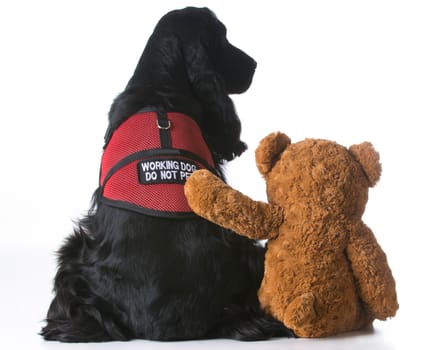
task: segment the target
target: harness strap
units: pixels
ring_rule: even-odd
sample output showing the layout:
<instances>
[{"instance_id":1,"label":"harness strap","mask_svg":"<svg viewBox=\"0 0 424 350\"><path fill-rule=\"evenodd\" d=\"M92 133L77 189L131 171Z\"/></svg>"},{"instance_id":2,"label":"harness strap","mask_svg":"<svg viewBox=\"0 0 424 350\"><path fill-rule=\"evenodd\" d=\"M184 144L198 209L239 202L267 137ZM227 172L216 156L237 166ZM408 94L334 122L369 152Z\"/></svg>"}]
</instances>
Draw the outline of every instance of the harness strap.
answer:
<instances>
[{"instance_id":1,"label":"harness strap","mask_svg":"<svg viewBox=\"0 0 424 350\"><path fill-rule=\"evenodd\" d=\"M171 124L167 116L166 112L160 110L160 111L157 112L157 126L159 130L160 137L161 147L165 149L169 149L172 148L171 141L171 136L170 132Z\"/></svg>"}]
</instances>

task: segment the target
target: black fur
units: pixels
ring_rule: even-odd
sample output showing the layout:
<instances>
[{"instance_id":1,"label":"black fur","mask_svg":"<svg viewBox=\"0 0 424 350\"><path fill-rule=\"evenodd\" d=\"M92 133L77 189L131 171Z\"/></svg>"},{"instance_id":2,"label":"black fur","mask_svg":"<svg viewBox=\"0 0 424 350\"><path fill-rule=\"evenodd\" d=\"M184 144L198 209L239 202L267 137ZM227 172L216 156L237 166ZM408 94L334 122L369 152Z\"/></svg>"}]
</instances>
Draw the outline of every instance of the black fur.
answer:
<instances>
[{"instance_id":1,"label":"black fur","mask_svg":"<svg viewBox=\"0 0 424 350\"><path fill-rule=\"evenodd\" d=\"M47 324L41 332L45 339L72 342L123 340L138 338L161 340L199 339L221 337L245 340L255 340L292 334L279 323L260 311L256 294L263 275L264 249L255 242L238 236L199 218L179 220L156 218L101 204L98 189L93 196L93 205L88 215L80 221L78 226L59 251L58 270L54 282L55 297L47 313ZM110 128L114 129L123 121L143 107L161 108L165 110L182 112L196 119L213 154L218 173L222 175L222 164L243 152L247 147L240 139L241 125L228 94L245 92L250 85L256 66L255 61L227 41L225 28L209 9L187 8L170 12L159 21L126 88L114 101L109 114Z\"/></svg>"}]
</instances>

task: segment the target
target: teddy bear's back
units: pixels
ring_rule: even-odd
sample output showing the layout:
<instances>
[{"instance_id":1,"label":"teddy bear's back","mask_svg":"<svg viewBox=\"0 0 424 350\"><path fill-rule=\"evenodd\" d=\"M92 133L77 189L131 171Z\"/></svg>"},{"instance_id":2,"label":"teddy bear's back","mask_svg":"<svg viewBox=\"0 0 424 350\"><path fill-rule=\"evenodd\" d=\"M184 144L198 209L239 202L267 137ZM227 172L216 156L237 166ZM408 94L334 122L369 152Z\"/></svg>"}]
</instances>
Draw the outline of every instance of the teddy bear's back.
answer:
<instances>
[{"instance_id":1,"label":"teddy bear's back","mask_svg":"<svg viewBox=\"0 0 424 350\"><path fill-rule=\"evenodd\" d=\"M299 240L291 240L282 234L276 239L268 242L267 252L265 260L265 273L259 293L259 299L266 310L272 312L273 316L284 322L283 318L290 303L296 298L309 293L313 294L315 298L314 307L317 317L325 319L328 324L327 329L331 329L329 319L337 319L336 326L346 323L346 329L351 326L353 320L360 319L364 313L356 288L352 272L344 251L338 247L332 249L330 245L315 245L311 251L304 242L300 245Z\"/></svg>"},{"instance_id":2,"label":"teddy bear's back","mask_svg":"<svg viewBox=\"0 0 424 350\"><path fill-rule=\"evenodd\" d=\"M346 249L349 232L342 232L344 227L330 228L321 228L324 232L310 232L303 235L291 232L284 223L277 238L268 241L265 265L266 273L270 271L285 276L284 281L287 282L287 286L281 289L293 292L293 286L300 286L300 289L306 288L309 289L317 285L324 285L323 281L330 281L329 289L335 290L340 288L344 291L347 289L354 289L353 276L351 272L349 260L346 255ZM286 276L293 276L291 282ZM282 282L281 278L276 281Z\"/></svg>"}]
</instances>

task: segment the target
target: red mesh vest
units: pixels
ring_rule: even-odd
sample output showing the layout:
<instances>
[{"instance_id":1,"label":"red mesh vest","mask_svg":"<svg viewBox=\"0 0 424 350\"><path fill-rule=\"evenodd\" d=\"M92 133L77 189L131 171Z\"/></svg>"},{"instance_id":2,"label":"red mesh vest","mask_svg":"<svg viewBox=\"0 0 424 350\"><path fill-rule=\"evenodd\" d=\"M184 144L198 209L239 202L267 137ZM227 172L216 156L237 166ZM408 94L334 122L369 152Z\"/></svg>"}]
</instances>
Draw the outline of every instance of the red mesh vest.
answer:
<instances>
[{"instance_id":1,"label":"red mesh vest","mask_svg":"<svg viewBox=\"0 0 424 350\"><path fill-rule=\"evenodd\" d=\"M194 215L186 200L184 193L184 184L187 178L196 170L202 168L214 169L214 164L211 153L196 122L191 118L181 113L173 112L141 111L125 120L113 133L107 143L102 158L100 174L100 182L102 202L108 205L123 208L150 215L162 217L188 217Z\"/></svg>"}]
</instances>

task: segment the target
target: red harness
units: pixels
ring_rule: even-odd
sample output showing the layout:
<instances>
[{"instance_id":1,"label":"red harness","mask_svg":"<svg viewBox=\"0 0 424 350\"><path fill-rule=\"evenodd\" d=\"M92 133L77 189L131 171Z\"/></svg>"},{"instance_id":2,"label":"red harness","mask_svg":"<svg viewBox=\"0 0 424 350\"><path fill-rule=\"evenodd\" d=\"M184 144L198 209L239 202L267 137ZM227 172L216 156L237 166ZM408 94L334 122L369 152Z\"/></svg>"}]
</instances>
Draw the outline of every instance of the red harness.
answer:
<instances>
[{"instance_id":1,"label":"red harness","mask_svg":"<svg viewBox=\"0 0 424 350\"><path fill-rule=\"evenodd\" d=\"M141 111L125 120L113 133L107 143L102 158L100 176L100 182L102 202L111 206L133 210L145 214L162 217L186 217L194 215L186 200L184 193L184 184L187 178L196 170L202 168L214 169L214 162L210 151L196 122L191 118L181 113L173 112Z\"/></svg>"}]
</instances>

